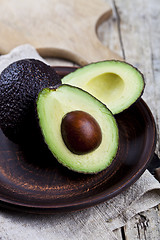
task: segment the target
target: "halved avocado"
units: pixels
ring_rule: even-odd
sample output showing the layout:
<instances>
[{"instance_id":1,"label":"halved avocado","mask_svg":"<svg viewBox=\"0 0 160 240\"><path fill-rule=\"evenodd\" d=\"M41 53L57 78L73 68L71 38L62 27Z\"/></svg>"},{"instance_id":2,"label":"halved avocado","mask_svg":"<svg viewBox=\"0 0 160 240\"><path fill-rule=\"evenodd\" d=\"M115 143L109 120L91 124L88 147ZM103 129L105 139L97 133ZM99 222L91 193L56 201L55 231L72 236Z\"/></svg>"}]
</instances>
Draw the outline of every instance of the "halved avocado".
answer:
<instances>
[{"instance_id":1,"label":"halved avocado","mask_svg":"<svg viewBox=\"0 0 160 240\"><path fill-rule=\"evenodd\" d=\"M62 83L71 85L79 87L90 93L97 98L102 102L110 109L113 114L117 114L123 111L133 104L142 94L144 89L144 82L143 75L136 68L129 64L125 62L112 60L107 60L109 61L105 61L94 63L88 65L78 69L74 72L69 74L62 79Z\"/></svg>"},{"instance_id":2,"label":"halved avocado","mask_svg":"<svg viewBox=\"0 0 160 240\"><path fill-rule=\"evenodd\" d=\"M96 173L101 171L109 166L117 153L118 145L118 129L116 121L112 114L105 105L88 93L78 88L64 84L55 89L46 88L39 93L37 101L37 112L39 123L45 142L52 153L59 162L66 167L74 171L84 173ZM94 138L94 132L98 131L98 136L94 143L86 149L86 145L90 145L90 141ZM93 119L93 125L91 124Z\"/></svg>"},{"instance_id":3,"label":"halved avocado","mask_svg":"<svg viewBox=\"0 0 160 240\"><path fill-rule=\"evenodd\" d=\"M22 141L26 138L26 134L30 133L30 138L32 138L31 135L32 131L34 131L34 112L35 106L34 106L38 93L42 88L56 85L62 83L59 77L56 73L54 69L42 62L38 60L32 59L22 59L11 64L3 70L0 76L0 126L4 134L11 140L18 143Z\"/></svg>"}]
</instances>

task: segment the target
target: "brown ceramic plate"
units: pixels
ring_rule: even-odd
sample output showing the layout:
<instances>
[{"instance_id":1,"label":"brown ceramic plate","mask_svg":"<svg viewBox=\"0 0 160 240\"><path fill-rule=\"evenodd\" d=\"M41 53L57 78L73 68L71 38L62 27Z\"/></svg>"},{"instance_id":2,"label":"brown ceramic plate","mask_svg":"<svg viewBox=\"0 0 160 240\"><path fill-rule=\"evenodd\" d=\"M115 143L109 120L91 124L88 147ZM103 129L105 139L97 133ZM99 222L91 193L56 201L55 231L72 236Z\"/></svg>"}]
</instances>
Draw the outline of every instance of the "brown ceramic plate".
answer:
<instances>
[{"instance_id":1,"label":"brown ceramic plate","mask_svg":"<svg viewBox=\"0 0 160 240\"><path fill-rule=\"evenodd\" d=\"M116 117L119 128L120 140L118 153L116 157L117 165L98 174L94 175L87 175L75 173L70 171L58 164L48 152L43 151L35 145L31 149L23 150L20 146L13 143L6 138L0 130L0 205L7 208L19 210L27 212L42 213L53 213L80 210L97 204L105 201L117 195L136 181L141 175L147 167L154 154L156 139L156 132L154 119L149 109L143 100L141 99L127 110ZM56 71L62 76L70 72L75 70L75 68L65 67L56 67Z\"/></svg>"}]
</instances>

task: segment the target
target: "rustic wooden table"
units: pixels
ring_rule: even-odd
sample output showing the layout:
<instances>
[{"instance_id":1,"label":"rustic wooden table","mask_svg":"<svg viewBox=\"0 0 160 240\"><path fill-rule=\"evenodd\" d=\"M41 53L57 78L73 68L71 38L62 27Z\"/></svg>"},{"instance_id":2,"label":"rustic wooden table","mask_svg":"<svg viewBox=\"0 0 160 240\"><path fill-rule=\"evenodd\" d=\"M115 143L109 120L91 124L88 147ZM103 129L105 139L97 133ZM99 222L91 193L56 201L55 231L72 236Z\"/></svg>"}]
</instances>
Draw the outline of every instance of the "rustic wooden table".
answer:
<instances>
[{"instance_id":1,"label":"rustic wooden table","mask_svg":"<svg viewBox=\"0 0 160 240\"><path fill-rule=\"evenodd\" d=\"M146 82L146 87L143 98L151 109L155 119L157 126L158 139L156 152L160 157L160 142L159 137L160 115L160 24L160 0L155 0L151 1L147 0L142 1L138 0L131 1L127 0L115 0L107 1L113 6L113 14L112 18L101 25L98 31L99 38L112 50L122 56L125 60L138 67L144 74ZM156 207L137 215L123 228L118 230L117 233L118 239L137 240L160 240L160 205Z\"/></svg>"},{"instance_id":2,"label":"rustic wooden table","mask_svg":"<svg viewBox=\"0 0 160 240\"><path fill-rule=\"evenodd\" d=\"M160 115L160 42L160 0L142 0L144 1L136 0L132 1L126 0L104 0L112 6L113 14L111 18L103 23L98 29L98 35L101 42L123 58L128 62L140 69L144 74L146 82L146 86L143 98L150 108L154 116L157 126L157 144L156 153L160 158L160 141L159 137ZM160 205L149 210L137 215L124 227L115 231L116 236L120 240L160 240ZM51 59L46 59L53 65L59 65L59 60ZM71 65L71 63L65 61L60 63L63 65Z\"/></svg>"},{"instance_id":3,"label":"rustic wooden table","mask_svg":"<svg viewBox=\"0 0 160 240\"><path fill-rule=\"evenodd\" d=\"M160 142L159 137L160 115L160 24L160 0L142 0L144 1L136 0L132 1L126 0L104 0L112 6L113 14L111 18L103 23L98 29L98 35L101 42L122 57L128 62L139 68L144 74L146 82L146 86L143 98L150 108L154 116L157 126L157 144L156 153L160 158ZM115 233L119 240L160 240L160 205L149 210L137 215L124 227L115 231ZM53 64L59 64L59 61L48 60ZM70 63L64 61L64 65L70 65Z\"/></svg>"}]
</instances>

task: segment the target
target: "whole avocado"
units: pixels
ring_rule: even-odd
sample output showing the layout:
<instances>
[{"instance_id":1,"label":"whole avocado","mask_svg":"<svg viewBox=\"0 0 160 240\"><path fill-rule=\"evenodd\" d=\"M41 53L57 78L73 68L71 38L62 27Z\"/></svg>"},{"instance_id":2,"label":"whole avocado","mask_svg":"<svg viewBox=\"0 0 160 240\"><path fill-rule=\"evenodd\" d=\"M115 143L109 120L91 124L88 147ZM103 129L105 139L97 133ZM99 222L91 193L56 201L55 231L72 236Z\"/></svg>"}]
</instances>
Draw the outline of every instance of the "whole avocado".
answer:
<instances>
[{"instance_id":1,"label":"whole avocado","mask_svg":"<svg viewBox=\"0 0 160 240\"><path fill-rule=\"evenodd\" d=\"M38 94L43 88L48 87L56 86L61 84L60 78L53 68L39 60L33 59L22 59L11 64L6 68L2 72L0 76L0 126L4 134L11 140L16 143L22 142L26 138L28 134L32 135L35 126L34 119L35 100Z\"/></svg>"}]
</instances>

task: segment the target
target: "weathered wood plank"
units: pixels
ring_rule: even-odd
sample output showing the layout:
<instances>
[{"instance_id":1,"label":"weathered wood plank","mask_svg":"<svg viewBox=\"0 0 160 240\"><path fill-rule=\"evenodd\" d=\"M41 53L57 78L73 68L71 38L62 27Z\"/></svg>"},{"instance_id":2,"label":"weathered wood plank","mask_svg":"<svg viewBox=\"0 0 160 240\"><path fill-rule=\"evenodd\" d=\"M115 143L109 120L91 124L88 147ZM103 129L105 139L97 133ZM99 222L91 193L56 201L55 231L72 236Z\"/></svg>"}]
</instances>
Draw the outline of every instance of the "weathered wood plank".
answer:
<instances>
[{"instance_id":1,"label":"weathered wood plank","mask_svg":"<svg viewBox=\"0 0 160 240\"><path fill-rule=\"evenodd\" d=\"M116 6L119 11L121 22L121 34L123 45L125 50L126 60L136 66L144 73L146 84L145 91L143 97L151 109L156 120L158 127L160 116L160 111L157 107L160 102L160 94L159 96L160 88L160 84L158 84L160 77L160 71L158 67L160 61L158 57L159 55L160 49L159 45L160 31L157 27L159 23L160 17L160 5L158 0L150 1L146 0L142 1L135 0L134 2L125 0L115 0Z\"/></svg>"},{"instance_id":2,"label":"weathered wood plank","mask_svg":"<svg viewBox=\"0 0 160 240\"><path fill-rule=\"evenodd\" d=\"M125 236L126 240L132 240L130 239L139 240L159 240L160 238L160 217L158 209L158 207L156 207L137 215L130 221L124 229L125 229Z\"/></svg>"},{"instance_id":3,"label":"weathered wood plank","mask_svg":"<svg viewBox=\"0 0 160 240\"><path fill-rule=\"evenodd\" d=\"M122 42L119 41L119 46L121 47L121 51L125 56L127 61L138 67L144 74L146 83L145 91L143 97L151 109L156 120L158 136L158 140L156 152L160 156L159 126L160 122L160 108L156 107L160 105L160 59L160 28L158 28L160 20L160 4L158 0L148 1L147 0L141 1L135 0L134 2L125 0L114 0L114 4L118 13L116 11L116 22L112 19L114 26L118 20L120 23L119 30L118 34L122 35L118 37ZM151 240L150 239L154 240L160 239L160 206L151 209L136 216L130 221L128 223L124 229L125 236L123 236L124 239L133 240L131 239ZM109 40L109 46L112 50L112 46ZM114 31L113 27L108 30ZM112 34L107 34L113 36L113 32ZM117 51L120 52L120 49Z\"/></svg>"},{"instance_id":4,"label":"weathered wood plank","mask_svg":"<svg viewBox=\"0 0 160 240\"><path fill-rule=\"evenodd\" d=\"M107 20L102 23L97 30L97 34L99 38L100 41L111 50L113 51L123 58L123 51L120 39L120 31L119 27L120 23L119 14L117 11L115 2L112 0L108 1L106 0L112 7L112 17L109 17L111 18Z\"/></svg>"}]
</instances>

